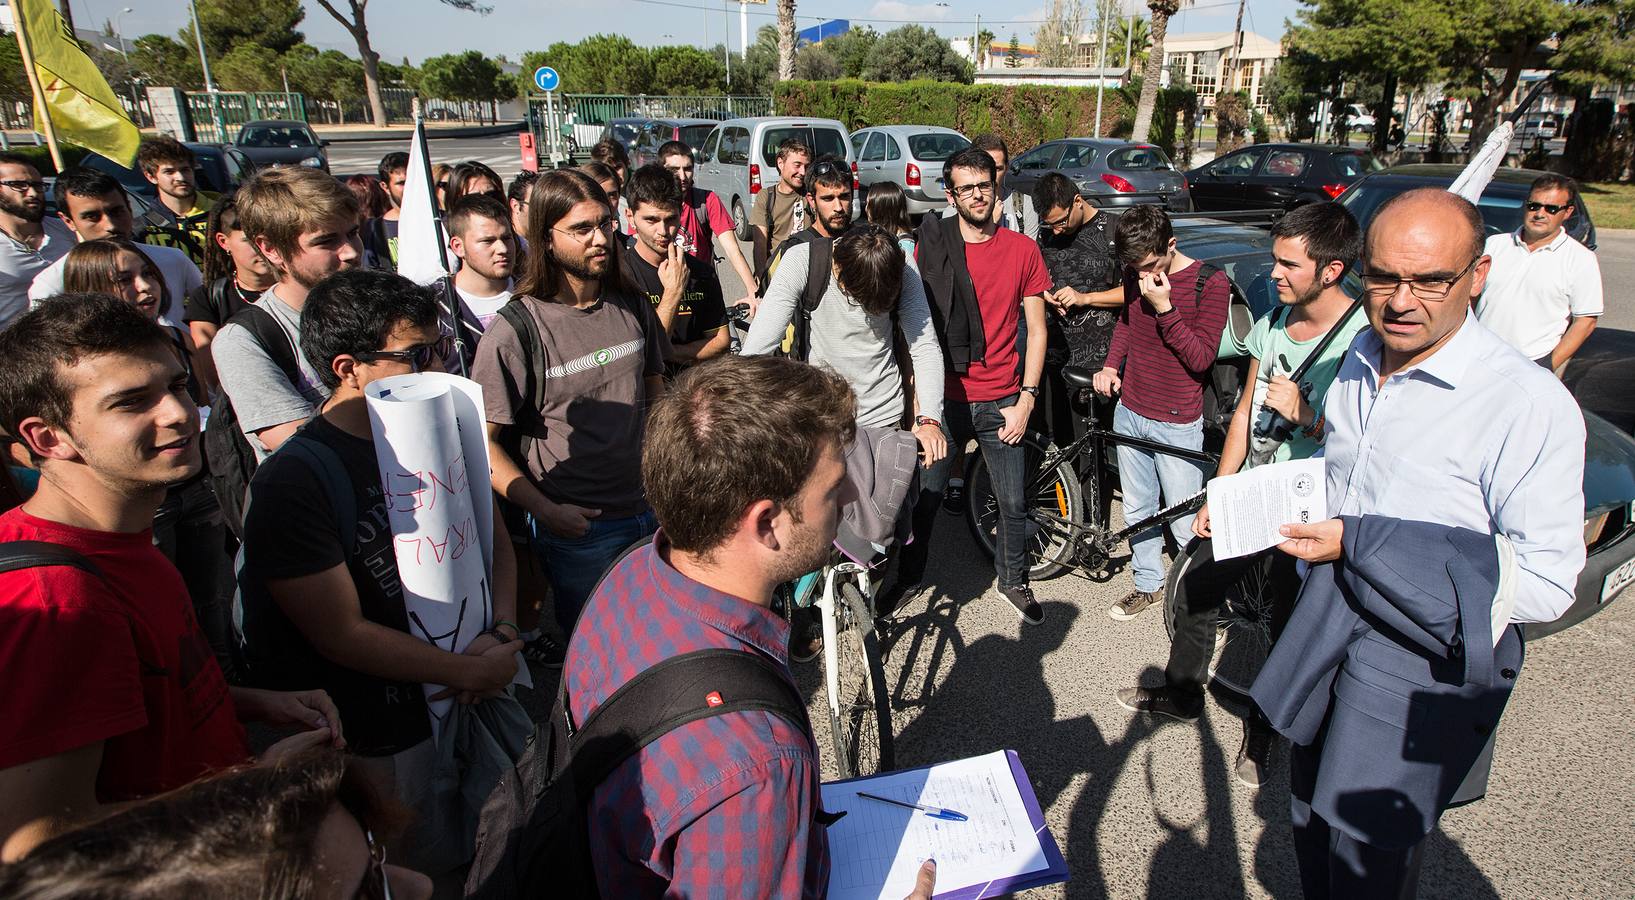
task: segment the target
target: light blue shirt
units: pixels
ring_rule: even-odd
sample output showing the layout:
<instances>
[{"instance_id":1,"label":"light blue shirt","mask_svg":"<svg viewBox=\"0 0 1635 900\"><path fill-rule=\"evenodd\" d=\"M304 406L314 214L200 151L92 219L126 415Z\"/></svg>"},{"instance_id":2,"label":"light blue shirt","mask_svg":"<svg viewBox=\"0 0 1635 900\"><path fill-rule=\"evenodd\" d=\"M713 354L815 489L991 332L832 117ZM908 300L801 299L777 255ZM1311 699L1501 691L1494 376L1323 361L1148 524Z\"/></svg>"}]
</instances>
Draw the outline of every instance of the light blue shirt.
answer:
<instances>
[{"instance_id":1,"label":"light blue shirt","mask_svg":"<svg viewBox=\"0 0 1635 900\"><path fill-rule=\"evenodd\" d=\"M1468 316L1449 342L1420 364L1379 380L1383 343L1371 327L1357 335L1327 395L1326 478L1330 515L1382 515L1506 535L1514 547L1518 568L1511 622L1553 622L1572 604L1577 578L1585 564L1583 482L1586 431L1578 405L1559 380Z\"/></svg>"}]
</instances>

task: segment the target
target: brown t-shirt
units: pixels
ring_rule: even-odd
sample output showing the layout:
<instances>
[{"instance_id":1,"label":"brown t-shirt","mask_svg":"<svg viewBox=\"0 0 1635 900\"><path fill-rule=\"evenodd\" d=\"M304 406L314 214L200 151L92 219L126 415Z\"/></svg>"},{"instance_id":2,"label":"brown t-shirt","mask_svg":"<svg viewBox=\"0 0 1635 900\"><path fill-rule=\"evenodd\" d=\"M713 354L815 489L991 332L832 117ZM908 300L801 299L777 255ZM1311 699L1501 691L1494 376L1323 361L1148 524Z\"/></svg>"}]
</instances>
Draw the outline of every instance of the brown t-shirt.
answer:
<instances>
[{"instance_id":1,"label":"brown t-shirt","mask_svg":"<svg viewBox=\"0 0 1635 900\"><path fill-rule=\"evenodd\" d=\"M542 379L544 400L528 458L520 461L532 481L550 501L600 509L602 518L628 517L647 511L640 473L646 394L644 378L663 374L668 342L646 299L614 294L585 309L518 294L511 302L522 303L535 322L543 345L533 354L536 377ZM478 345L472 376L483 387L487 421L501 425L531 424L532 417L520 412L529 402L521 341L508 319L495 317Z\"/></svg>"},{"instance_id":2,"label":"brown t-shirt","mask_svg":"<svg viewBox=\"0 0 1635 900\"><path fill-rule=\"evenodd\" d=\"M767 223L766 205L772 197L772 228L769 232L768 255L776 252L780 244L792 234L805 228L807 217L802 195L797 192L785 194L775 186L762 190L756 197L750 223L764 229Z\"/></svg>"}]
</instances>

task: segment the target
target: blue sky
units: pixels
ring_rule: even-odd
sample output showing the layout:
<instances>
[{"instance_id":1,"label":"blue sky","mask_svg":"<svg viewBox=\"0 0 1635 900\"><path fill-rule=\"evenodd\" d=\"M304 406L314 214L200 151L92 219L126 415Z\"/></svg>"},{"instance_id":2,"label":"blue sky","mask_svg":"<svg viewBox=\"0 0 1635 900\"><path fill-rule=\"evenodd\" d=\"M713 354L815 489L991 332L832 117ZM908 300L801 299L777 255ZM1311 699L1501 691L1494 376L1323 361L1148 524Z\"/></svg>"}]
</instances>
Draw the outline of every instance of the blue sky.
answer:
<instances>
[{"instance_id":1,"label":"blue sky","mask_svg":"<svg viewBox=\"0 0 1635 900\"><path fill-rule=\"evenodd\" d=\"M517 60L523 52L601 32L621 32L640 44L716 44L730 25L731 45L737 47L739 33L736 1L724 8L721 0L485 0L494 10L488 17L461 12L434 0L373 0L367 11L374 47L389 61L407 57L414 62L451 50L476 49ZM1049 0L1014 0L998 4L963 0L811 0L797 9L801 28L817 23L817 17L846 19L884 31L909 21L925 24L950 37L970 33L974 16L980 13L985 26L1005 41L1013 31L1027 44ZM119 30L128 38L154 32L173 34L187 22L187 0L70 0L78 27L95 28L131 7L118 21ZM1196 0L1194 9L1184 9L1171 26L1172 32L1230 31L1236 11L1236 0ZM1298 0L1249 0L1244 27L1275 40L1283 34L1283 22L1299 8ZM312 0L306 0L307 17L301 28L313 45L356 53L351 37ZM774 4L749 5L749 32L773 21ZM1141 0L1126 0L1129 9L1146 10Z\"/></svg>"}]
</instances>

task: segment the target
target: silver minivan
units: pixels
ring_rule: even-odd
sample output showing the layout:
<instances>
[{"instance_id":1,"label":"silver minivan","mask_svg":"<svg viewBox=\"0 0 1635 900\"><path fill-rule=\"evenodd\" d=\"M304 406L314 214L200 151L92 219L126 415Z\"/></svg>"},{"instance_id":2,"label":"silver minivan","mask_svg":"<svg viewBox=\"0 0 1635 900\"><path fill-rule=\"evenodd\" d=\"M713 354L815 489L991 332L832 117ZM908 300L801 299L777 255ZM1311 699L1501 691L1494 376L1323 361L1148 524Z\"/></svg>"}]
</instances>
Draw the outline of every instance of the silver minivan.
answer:
<instances>
[{"instance_id":1,"label":"silver minivan","mask_svg":"<svg viewBox=\"0 0 1635 900\"><path fill-rule=\"evenodd\" d=\"M855 158L850 152L847 130L838 120L800 117L755 117L723 120L706 138L697 155L695 183L698 187L715 192L732 215L738 236L743 240L751 240L751 227L749 219L755 196L761 189L774 187L779 178L776 164L777 146L785 140L796 137L812 149L814 159L827 155L845 159L856 173Z\"/></svg>"},{"instance_id":2,"label":"silver minivan","mask_svg":"<svg viewBox=\"0 0 1635 900\"><path fill-rule=\"evenodd\" d=\"M857 130L850 138L859 186L864 189L877 182L892 181L902 187L907 199L907 212L912 216L941 211L948 203L943 184L943 169L947 160L971 144L970 140L955 130L937 126L917 125L882 125Z\"/></svg>"}]
</instances>

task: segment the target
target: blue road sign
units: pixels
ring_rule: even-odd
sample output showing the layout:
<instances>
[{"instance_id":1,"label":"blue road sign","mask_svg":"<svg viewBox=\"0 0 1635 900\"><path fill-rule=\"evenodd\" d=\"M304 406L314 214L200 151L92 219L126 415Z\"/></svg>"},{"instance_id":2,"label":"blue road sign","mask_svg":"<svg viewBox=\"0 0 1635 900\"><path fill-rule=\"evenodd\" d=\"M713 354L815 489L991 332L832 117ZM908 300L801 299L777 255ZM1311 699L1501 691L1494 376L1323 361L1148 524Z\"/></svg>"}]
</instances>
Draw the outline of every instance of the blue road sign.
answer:
<instances>
[{"instance_id":1,"label":"blue road sign","mask_svg":"<svg viewBox=\"0 0 1635 900\"><path fill-rule=\"evenodd\" d=\"M560 86L560 75L555 69L548 66L542 66L535 70L533 78L535 84L541 91L552 92Z\"/></svg>"}]
</instances>

